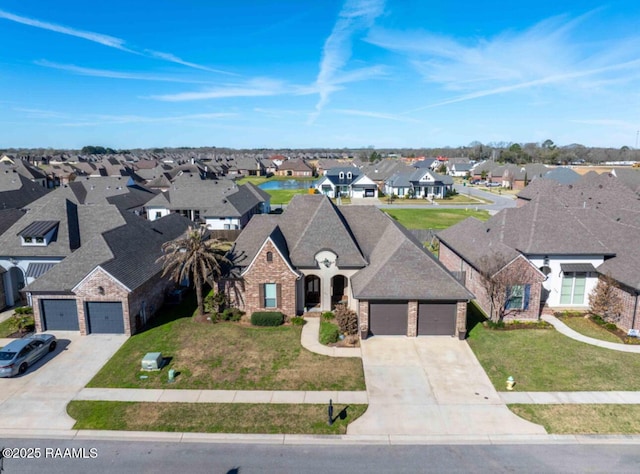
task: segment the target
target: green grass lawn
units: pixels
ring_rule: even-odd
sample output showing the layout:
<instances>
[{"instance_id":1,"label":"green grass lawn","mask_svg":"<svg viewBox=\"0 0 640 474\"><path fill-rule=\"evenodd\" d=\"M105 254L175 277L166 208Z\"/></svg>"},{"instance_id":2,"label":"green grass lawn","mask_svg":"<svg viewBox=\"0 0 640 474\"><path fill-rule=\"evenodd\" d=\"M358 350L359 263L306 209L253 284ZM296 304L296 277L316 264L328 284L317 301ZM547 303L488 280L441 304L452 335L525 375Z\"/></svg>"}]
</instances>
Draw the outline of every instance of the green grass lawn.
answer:
<instances>
[{"instance_id":1,"label":"green grass lawn","mask_svg":"<svg viewBox=\"0 0 640 474\"><path fill-rule=\"evenodd\" d=\"M573 405L529 405L517 404L507 406L517 415L531 422L542 425L551 434L635 434L640 433L640 405L619 405L597 404Z\"/></svg>"},{"instance_id":2,"label":"green grass lawn","mask_svg":"<svg viewBox=\"0 0 640 474\"><path fill-rule=\"evenodd\" d=\"M604 328L600 326L588 318L581 316L575 317L564 317L558 318L567 326L585 336L590 337L604 341L618 343L622 343L621 339Z\"/></svg>"},{"instance_id":3,"label":"green grass lawn","mask_svg":"<svg viewBox=\"0 0 640 474\"><path fill-rule=\"evenodd\" d=\"M470 330L468 342L497 390L504 391L506 379L510 376L514 377L517 391L585 391L640 390L640 354L626 353L600 348L573 340L552 329L533 329L504 331L490 330L478 323Z\"/></svg>"},{"instance_id":4,"label":"green grass lawn","mask_svg":"<svg viewBox=\"0 0 640 474\"><path fill-rule=\"evenodd\" d=\"M89 383L90 387L208 389L263 390L364 390L365 386L361 359L333 358L312 353L303 348L300 343L302 326L284 326L272 328L258 328L239 323L202 323L194 321L190 316L195 308L194 298L190 297L180 306L167 308L153 322L153 326L147 330L131 337ZM162 352L164 357L171 358L169 363L161 372L140 372L141 360L147 352ZM173 368L178 374L174 382L168 385L166 372Z\"/></svg>"},{"instance_id":5,"label":"green grass lawn","mask_svg":"<svg viewBox=\"0 0 640 474\"><path fill-rule=\"evenodd\" d=\"M384 209L382 210L408 229L434 229L438 230L447 228L469 217L474 217L485 222L490 216L487 211L480 211L460 209Z\"/></svg>"},{"instance_id":6,"label":"green grass lawn","mask_svg":"<svg viewBox=\"0 0 640 474\"><path fill-rule=\"evenodd\" d=\"M444 198L445 199L436 199L435 202L439 204L450 204L469 205L486 204L490 204L491 201L473 196L468 195L461 193L456 195Z\"/></svg>"},{"instance_id":7,"label":"green grass lawn","mask_svg":"<svg viewBox=\"0 0 640 474\"><path fill-rule=\"evenodd\" d=\"M6 338L16 333L19 329L19 321L14 315L6 320L0 323L0 338ZM33 331L34 329L33 315L24 315L23 318L25 322L27 331Z\"/></svg>"},{"instance_id":8,"label":"green grass lawn","mask_svg":"<svg viewBox=\"0 0 640 474\"><path fill-rule=\"evenodd\" d=\"M273 181L287 181L291 180L300 181L314 181L318 179L318 177L301 177L279 176L274 176L269 177L259 176L247 176L237 180L236 183L239 185L249 182L257 186L266 182Z\"/></svg>"},{"instance_id":9,"label":"green grass lawn","mask_svg":"<svg viewBox=\"0 0 640 474\"><path fill-rule=\"evenodd\" d=\"M301 195L308 194L308 189L287 189L283 190L265 190L271 197L271 205L277 205L288 204L295 195Z\"/></svg>"},{"instance_id":10,"label":"green grass lawn","mask_svg":"<svg viewBox=\"0 0 640 474\"><path fill-rule=\"evenodd\" d=\"M362 415L366 409L366 405L334 405L334 424L328 425L327 405L285 404L224 404L202 403L155 403L88 401L71 401L67 407L67 413L77 421L72 429L100 430L226 433L295 434L345 434L347 425ZM338 416L344 408L346 416L343 420Z\"/></svg>"}]
</instances>

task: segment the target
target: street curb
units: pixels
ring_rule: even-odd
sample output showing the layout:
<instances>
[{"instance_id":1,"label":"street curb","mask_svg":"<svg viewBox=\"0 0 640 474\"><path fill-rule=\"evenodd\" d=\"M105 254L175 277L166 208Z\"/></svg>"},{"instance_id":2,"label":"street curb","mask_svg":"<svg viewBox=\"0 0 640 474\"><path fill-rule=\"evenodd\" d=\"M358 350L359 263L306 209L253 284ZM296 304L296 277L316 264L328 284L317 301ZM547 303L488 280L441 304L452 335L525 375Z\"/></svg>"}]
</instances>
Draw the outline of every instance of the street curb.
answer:
<instances>
[{"instance_id":1,"label":"street curb","mask_svg":"<svg viewBox=\"0 0 640 474\"><path fill-rule=\"evenodd\" d=\"M136 431L62 430L36 430L2 429L0 433L0 439L46 439L110 441L132 441L173 443L258 444L281 445L435 445L536 445L553 444L560 445L573 444L588 445L615 444L640 445L640 435L429 435L417 436L397 435L322 435L202 433L142 432Z\"/></svg>"}]
</instances>

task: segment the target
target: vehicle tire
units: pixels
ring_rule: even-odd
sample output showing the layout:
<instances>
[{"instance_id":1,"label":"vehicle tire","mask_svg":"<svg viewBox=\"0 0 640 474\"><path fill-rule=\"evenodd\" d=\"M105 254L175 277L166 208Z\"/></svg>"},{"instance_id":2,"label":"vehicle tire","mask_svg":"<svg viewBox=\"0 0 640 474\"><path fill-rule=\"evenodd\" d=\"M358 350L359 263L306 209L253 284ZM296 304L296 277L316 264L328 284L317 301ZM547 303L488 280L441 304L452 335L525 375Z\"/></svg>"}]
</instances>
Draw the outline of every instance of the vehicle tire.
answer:
<instances>
[{"instance_id":1,"label":"vehicle tire","mask_svg":"<svg viewBox=\"0 0 640 474\"><path fill-rule=\"evenodd\" d=\"M26 371L28 367L27 363L25 362L21 364L18 371L20 375L24 374Z\"/></svg>"},{"instance_id":2,"label":"vehicle tire","mask_svg":"<svg viewBox=\"0 0 640 474\"><path fill-rule=\"evenodd\" d=\"M57 343L56 341L52 341L49 346L49 352L53 352L56 349Z\"/></svg>"}]
</instances>

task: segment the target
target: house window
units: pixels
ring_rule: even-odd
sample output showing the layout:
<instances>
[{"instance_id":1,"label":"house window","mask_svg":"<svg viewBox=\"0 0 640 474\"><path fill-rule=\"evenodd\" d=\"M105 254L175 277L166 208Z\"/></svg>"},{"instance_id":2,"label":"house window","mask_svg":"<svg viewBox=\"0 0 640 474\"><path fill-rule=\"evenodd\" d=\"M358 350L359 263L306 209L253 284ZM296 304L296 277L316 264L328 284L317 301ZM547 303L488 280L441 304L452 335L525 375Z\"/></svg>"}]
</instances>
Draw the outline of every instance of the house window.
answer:
<instances>
[{"instance_id":1,"label":"house window","mask_svg":"<svg viewBox=\"0 0 640 474\"><path fill-rule=\"evenodd\" d=\"M155 219L160 219L162 217L162 213L160 211L156 211L158 212L155 212Z\"/></svg>"},{"instance_id":2,"label":"house window","mask_svg":"<svg viewBox=\"0 0 640 474\"><path fill-rule=\"evenodd\" d=\"M264 286L264 308L277 308L277 285L274 283L265 283Z\"/></svg>"},{"instance_id":3,"label":"house window","mask_svg":"<svg viewBox=\"0 0 640 474\"><path fill-rule=\"evenodd\" d=\"M563 276L561 289L560 304L567 305L573 304L574 305L580 305L584 304L584 300L586 283L586 273L565 273Z\"/></svg>"},{"instance_id":4,"label":"house window","mask_svg":"<svg viewBox=\"0 0 640 474\"><path fill-rule=\"evenodd\" d=\"M353 173L349 172L347 174L347 179L350 179L348 180L352 179L352 174Z\"/></svg>"},{"instance_id":5,"label":"house window","mask_svg":"<svg viewBox=\"0 0 640 474\"><path fill-rule=\"evenodd\" d=\"M272 262L273 260L273 253L269 251L269 252L266 253L266 261L268 262Z\"/></svg>"},{"instance_id":6,"label":"house window","mask_svg":"<svg viewBox=\"0 0 640 474\"><path fill-rule=\"evenodd\" d=\"M339 179L342 180L344 179L344 172L340 172L339 175Z\"/></svg>"},{"instance_id":7,"label":"house window","mask_svg":"<svg viewBox=\"0 0 640 474\"><path fill-rule=\"evenodd\" d=\"M193 213L193 220L195 221L199 221L200 217L200 211L198 210L194 210Z\"/></svg>"},{"instance_id":8,"label":"house window","mask_svg":"<svg viewBox=\"0 0 640 474\"><path fill-rule=\"evenodd\" d=\"M505 309L525 310L528 309L529 304L530 290L530 285L528 284L526 285L513 285L507 288L507 297L505 307Z\"/></svg>"}]
</instances>

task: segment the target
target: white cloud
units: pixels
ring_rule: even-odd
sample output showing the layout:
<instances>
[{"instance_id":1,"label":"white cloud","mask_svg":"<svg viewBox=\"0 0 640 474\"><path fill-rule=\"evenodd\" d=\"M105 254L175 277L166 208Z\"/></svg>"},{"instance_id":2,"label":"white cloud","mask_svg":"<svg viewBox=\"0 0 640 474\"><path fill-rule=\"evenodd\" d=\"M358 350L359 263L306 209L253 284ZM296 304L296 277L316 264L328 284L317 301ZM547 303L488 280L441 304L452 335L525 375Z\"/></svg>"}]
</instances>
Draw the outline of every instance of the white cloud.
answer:
<instances>
[{"instance_id":1,"label":"white cloud","mask_svg":"<svg viewBox=\"0 0 640 474\"><path fill-rule=\"evenodd\" d=\"M210 83L210 81L198 81L178 78L167 76L162 76L150 74L125 72L88 68L78 66L71 64L62 64L45 60L40 60L33 62L37 65L44 67L70 72L74 74L97 77L134 80L151 81L182 83L199 83L201 84Z\"/></svg>"},{"instance_id":2,"label":"white cloud","mask_svg":"<svg viewBox=\"0 0 640 474\"><path fill-rule=\"evenodd\" d=\"M369 111L358 110L352 109L333 109L334 112L346 115L360 116L395 121L410 123L425 123L418 120L414 119L403 116L399 116L391 114Z\"/></svg>"},{"instance_id":3,"label":"white cloud","mask_svg":"<svg viewBox=\"0 0 640 474\"><path fill-rule=\"evenodd\" d=\"M328 101L330 94L336 90L335 85L340 72L347 64L351 56L352 42L353 36L363 30L370 28L377 17L383 13L384 7L384 0L347 0L340 11L338 19L324 45L316 83L320 97L316 105L316 111L309 117L309 123L314 121Z\"/></svg>"},{"instance_id":4,"label":"white cloud","mask_svg":"<svg viewBox=\"0 0 640 474\"><path fill-rule=\"evenodd\" d=\"M0 18L33 27L79 38L136 55L151 57L197 69L218 73L230 75L237 75L237 74L216 69L212 69L201 65L186 61L170 53L166 53L147 49L139 50L131 46L124 46L128 43L123 39L103 34L83 30L47 22L32 18L24 17L0 10Z\"/></svg>"}]
</instances>

